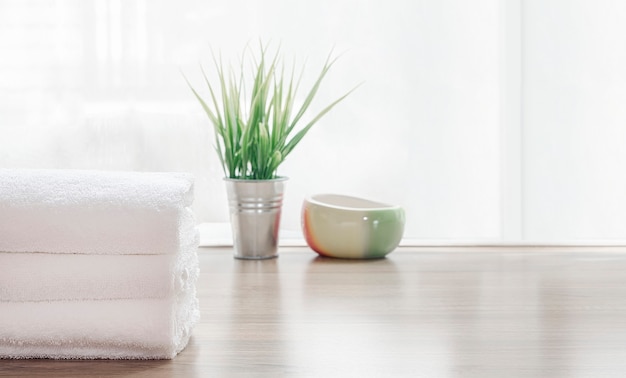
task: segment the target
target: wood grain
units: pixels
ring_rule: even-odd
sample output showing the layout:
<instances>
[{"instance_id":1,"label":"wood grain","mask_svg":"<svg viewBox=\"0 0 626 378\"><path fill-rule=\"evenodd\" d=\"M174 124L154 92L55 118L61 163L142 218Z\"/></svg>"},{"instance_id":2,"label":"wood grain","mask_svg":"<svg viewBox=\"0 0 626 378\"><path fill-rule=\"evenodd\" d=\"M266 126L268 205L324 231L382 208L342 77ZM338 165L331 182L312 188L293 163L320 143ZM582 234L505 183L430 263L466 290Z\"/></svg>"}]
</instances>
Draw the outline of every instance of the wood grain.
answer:
<instances>
[{"instance_id":1,"label":"wood grain","mask_svg":"<svg viewBox=\"0 0 626 378\"><path fill-rule=\"evenodd\" d=\"M380 260L352 261L321 258L305 248L283 248L278 259L262 261L238 261L228 249L200 249L202 274L198 285L202 317L186 350L172 361L88 361L0 360L0 376L31 377L127 376L138 377L301 376L524 377L623 377L626 373L626 248L505 248L403 248Z\"/></svg>"}]
</instances>

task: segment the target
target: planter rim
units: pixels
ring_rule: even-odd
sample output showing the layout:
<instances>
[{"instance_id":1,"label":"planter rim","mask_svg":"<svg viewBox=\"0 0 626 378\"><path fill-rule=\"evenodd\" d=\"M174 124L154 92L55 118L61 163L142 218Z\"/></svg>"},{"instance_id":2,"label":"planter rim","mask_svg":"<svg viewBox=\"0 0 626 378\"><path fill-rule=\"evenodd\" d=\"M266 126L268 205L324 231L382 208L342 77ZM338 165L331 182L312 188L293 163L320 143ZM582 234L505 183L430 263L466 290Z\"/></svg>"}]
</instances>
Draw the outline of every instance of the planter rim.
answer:
<instances>
[{"instance_id":1,"label":"planter rim","mask_svg":"<svg viewBox=\"0 0 626 378\"><path fill-rule=\"evenodd\" d=\"M287 181L289 178L285 176L280 176L273 179L236 179L225 177L223 179L224 181L239 182L244 182L253 183L257 182L261 183L266 182L274 182Z\"/></svg>"}]
</instances>

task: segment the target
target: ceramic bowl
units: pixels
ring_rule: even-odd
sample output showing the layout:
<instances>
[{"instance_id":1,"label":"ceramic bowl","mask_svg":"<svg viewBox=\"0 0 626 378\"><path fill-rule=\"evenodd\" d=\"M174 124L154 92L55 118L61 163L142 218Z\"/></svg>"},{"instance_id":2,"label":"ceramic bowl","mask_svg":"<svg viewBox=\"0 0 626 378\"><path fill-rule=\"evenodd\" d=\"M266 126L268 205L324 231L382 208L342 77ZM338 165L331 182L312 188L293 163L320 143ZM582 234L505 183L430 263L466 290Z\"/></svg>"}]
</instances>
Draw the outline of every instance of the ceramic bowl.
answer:
<instances>
[{"instance_id":1,"label":"ceramic bowl","mask_svg":"<svg viewBox=\"0 0 626 378\"><path fill-rule=\"evenodd\" d=\"M400 207L372 201L360 198L334 194L319 194L308 197L304 200L302 211L302 227L307 243L314 251L323 256L342 258L359 259L381 258L394 250L398 245L403 235L405 219L404 210Z\"/></svg>"}]
</instances>

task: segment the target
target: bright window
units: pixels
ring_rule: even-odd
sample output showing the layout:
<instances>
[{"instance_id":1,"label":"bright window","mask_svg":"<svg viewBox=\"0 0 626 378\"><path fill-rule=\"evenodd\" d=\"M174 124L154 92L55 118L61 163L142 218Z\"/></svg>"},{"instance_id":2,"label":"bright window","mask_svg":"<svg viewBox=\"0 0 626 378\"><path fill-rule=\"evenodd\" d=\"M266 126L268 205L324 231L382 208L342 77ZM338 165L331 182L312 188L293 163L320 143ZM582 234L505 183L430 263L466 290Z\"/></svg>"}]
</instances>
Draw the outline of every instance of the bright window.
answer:
<instances>
[{"instance_id":1,"label":"bright window","mask_svg":"<svg viewBox=\"0 0 626 378\"><path fill-rule=\"evenodd\" d=\"M364 80L365 84L321 121L282 167L281 174L289 176L283 216L284 238L299 238L300 206L305 195L333 191L401 205L407 210L406 243L543 243L618 242L626 239L626 148L626 107L626 6L619 0L537 1L505 0L385 1L327 0L294 2L286 0L209 2L197 0L166 1L162 0L0 0L0 167L30 167L192 171L197 177L195 210L199 221L213 224L211 234L218 238L228 215L221 171L211 145L211 127L183 80L180 69L200 87L199 61L210 71L210 47L235 64L246 44L256 45L259 38L281 48L286 58L306 62L313 76L332 47L341 57L322 88L317 104L322 106Z\"/></svg>"}]
</instances>

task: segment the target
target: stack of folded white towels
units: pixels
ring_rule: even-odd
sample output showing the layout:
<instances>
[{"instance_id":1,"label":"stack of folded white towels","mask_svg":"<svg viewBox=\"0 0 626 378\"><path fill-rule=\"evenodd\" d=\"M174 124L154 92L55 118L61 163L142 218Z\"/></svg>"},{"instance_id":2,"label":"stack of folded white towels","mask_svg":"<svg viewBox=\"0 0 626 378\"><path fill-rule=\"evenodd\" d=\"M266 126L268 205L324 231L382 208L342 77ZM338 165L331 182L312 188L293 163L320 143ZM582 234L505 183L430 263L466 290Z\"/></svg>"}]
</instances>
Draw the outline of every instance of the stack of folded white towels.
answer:
<instances>
[{"instance_id":1,"label":"stack of folded white towels","mask_svg":"<svg viewBox=\"0 0 626 378\"><path fill-rule=\"evenodd\" d=\"M171 173L105 172L65 170L16 170L0 169L0 358L56 358L171 359L187 345L193 327L200 317L195 285L199 274L197 251L198 237L193 215L189 207L193 199L193 179L190 175Z\"/></svg>"}]
</instances>

